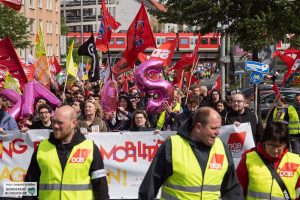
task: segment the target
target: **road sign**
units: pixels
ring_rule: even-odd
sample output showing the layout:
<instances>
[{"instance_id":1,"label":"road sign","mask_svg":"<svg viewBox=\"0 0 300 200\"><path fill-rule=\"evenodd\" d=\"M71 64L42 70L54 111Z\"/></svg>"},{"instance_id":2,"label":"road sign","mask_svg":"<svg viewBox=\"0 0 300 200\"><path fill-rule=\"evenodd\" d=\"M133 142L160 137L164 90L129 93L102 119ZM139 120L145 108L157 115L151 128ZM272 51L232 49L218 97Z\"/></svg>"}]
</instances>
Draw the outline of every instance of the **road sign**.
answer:
<instances>
[{"instance_id":1,"label":"road sign","mask_svg":"<svg viewBox=\"0 0 300 200\"><path fill-rule=\"evenodd\" d=\"M260 84L263 80L264 76L263 74L259 72L253 71L250 75L249 79L250 77L250 82L254 84Z\"/></svg>"},{"instance_id":2,"label":"road sign","mask_svg":"<svg viewBox=\"0 0 300 200\"><path fill-rule=\"evenodd\" d=\"M270 73L269 72L269 66L268 64L264 64L259 62L251 61L246 61L245 64L245 70L249 71L253 71L260 72L266 74Z\"/></svg>"}]
</instances>

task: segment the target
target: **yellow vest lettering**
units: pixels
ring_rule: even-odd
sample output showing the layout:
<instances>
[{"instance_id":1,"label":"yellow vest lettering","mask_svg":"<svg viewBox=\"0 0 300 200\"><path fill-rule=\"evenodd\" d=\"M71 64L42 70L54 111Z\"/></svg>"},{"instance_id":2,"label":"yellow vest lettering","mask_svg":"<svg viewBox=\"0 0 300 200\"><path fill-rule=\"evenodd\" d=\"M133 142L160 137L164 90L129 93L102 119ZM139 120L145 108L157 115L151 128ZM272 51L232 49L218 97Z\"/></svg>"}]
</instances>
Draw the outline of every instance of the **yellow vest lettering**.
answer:
<instances>
[{"instance_id":1,"label":"yellow vest lettering","mask_svg":"<svg viewBox=\"0 0 300 200\"><path fill-rule=\"evenodd\" d=\"M86 140L79 144L73 147L73 148L66 164L64 171L62 171L60 161L57 152L56 147L47 140L46 140L39 144L37 155L37 159L41 172L39 187L39 200L48 199L57 199L65 200L70 199L74 200L79 199L93 199L93 192L91 186L91 178L89 174L90 167L93 159L93 142L90 140Z\"/></svg>"}]
</instances>

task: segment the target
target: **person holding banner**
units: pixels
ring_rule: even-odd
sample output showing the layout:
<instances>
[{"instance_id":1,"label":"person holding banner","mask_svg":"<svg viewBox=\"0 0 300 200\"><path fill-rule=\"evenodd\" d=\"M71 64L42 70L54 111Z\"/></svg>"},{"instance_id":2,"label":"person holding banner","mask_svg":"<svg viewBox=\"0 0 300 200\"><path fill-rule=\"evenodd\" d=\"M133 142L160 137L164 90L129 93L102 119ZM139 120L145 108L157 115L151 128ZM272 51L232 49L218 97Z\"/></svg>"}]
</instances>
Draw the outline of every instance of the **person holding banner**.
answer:
<instances>
[{"instance_id":1,"label":"person holding banner","mask_svg":"<svg viewBox=\"0 0 300 200\"><path fill-rule=\"evenodd\" d=\"M262 137L262 141L257 147L247 151L243 154L240 162L237 168L237 172L238 178L243 188L243 192L246 199L299 199L300 191L300 159L299 155L289 152L287 147L289 143L289 135L288 130L285 124L280 122L270 122L267 126Z\"/></svg>"},{"instance_id":2,"label":"person holding banner","mask_svg":"<svg viewBox=\"0 0 300 200\"><path fill-rule=\"evenodd\" d=\"M38 197L34 198L35 199L45 200L52 199L70 199L74 200L79 199L90 199L107 200L109 199L107 183L103 160L99 150L92 140L87 139L76 129L77 121L76 111L70 106L62 106L55 111L53 118L53 132L50 133L49 139L42 141L34 152L25 178L25 182L37 182L38 188ZM24 197L24 199L34 199L31 197Z\"/></svg>"},{"instance_id":3,"label":"person holding banner","mask_svg":"<svg viewBox=\"0 0 300 200\"><path fill-rule=\"evenodd\" d=\"M241 187L237 180L233 160L227 146L218 137L220 133L221 123L221 117L215 110L209 107L201 107L195 113L193 119L187 121L181 127L177 135L172 136L161 145L156 154L147 172L139 189L139 199L144 200L154 200L161 186L162 186L161 199L187 199L192 200L196 199L211 200L219 200L220 197L223 200L237 200L244 199Z\"/></svg>"}]
</instances>

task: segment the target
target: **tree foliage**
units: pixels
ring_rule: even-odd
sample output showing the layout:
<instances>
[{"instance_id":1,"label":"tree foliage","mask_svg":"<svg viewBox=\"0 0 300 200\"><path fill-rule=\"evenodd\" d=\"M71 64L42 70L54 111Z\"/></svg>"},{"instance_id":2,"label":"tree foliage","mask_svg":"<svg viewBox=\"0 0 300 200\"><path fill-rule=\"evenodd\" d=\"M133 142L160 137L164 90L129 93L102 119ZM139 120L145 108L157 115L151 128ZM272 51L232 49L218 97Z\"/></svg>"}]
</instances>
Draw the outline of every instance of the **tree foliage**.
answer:
<instances>
[{"instance_id":1,"label":"tree foliage","mask_svg":"<svg viewBox=\"0 0 300 200\"><path fill-rule=\"evenodd\" d=\"M13 43L15 48L24 48L30 45L31 42L27 39L29 39L29 27L31 22L24 16L16 11L3 5L4 4L0 4L0 39L2 39L9 36Z\"/></svg>"},{"instance_id":2,"label":"tree foliage","mask_svg":"<svg viewBox=\"0 0 300 200\"><path fill-rule=\"evenodd\" d=\"M277 43L279 40L284 41L290 40L285 36L288 34L293 34L297 38L300 34L300 20L299 16L300 6L300 1L286 0L159 0L167 7L167 12L163 12L158 10L152 10L151 13L157 16L160 22L167 23L165 22L171 23L184 24L197 27L195 31L203 34L211 32L222 32L222 34L233 36L240 45L246 50L250 50L255 51L259 50L264 46ZM226 27L221 31L221 24Z\"/></svg>"}]
</instances>

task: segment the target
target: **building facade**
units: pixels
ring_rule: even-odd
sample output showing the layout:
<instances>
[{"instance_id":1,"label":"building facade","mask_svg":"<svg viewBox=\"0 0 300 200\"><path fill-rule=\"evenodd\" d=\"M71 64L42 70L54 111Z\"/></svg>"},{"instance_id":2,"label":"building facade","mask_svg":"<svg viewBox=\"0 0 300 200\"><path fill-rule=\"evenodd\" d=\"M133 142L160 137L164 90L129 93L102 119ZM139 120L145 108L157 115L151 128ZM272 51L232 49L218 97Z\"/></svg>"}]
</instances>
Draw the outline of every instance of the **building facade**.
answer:
<instances>
[{"instance_id":1,"label":"building facade","mask_svg":"<svg viewBox=\"0 0 300 200\"><path fill-rule=\"evenodd\" d=\"M35 55L35 45L36 35L39 31L39 24L41 24L45 43L46 50L48 58L54 55L60 60L60 37L61 33L60 26L61 22L60 13L60 0L22 0L22 7L20 11L23 15L31 21L30 30L30 36L31 46L26 49L20 49L18 52L21 57L27 59L28 55Z\"/></svg>"}]
</instances>

